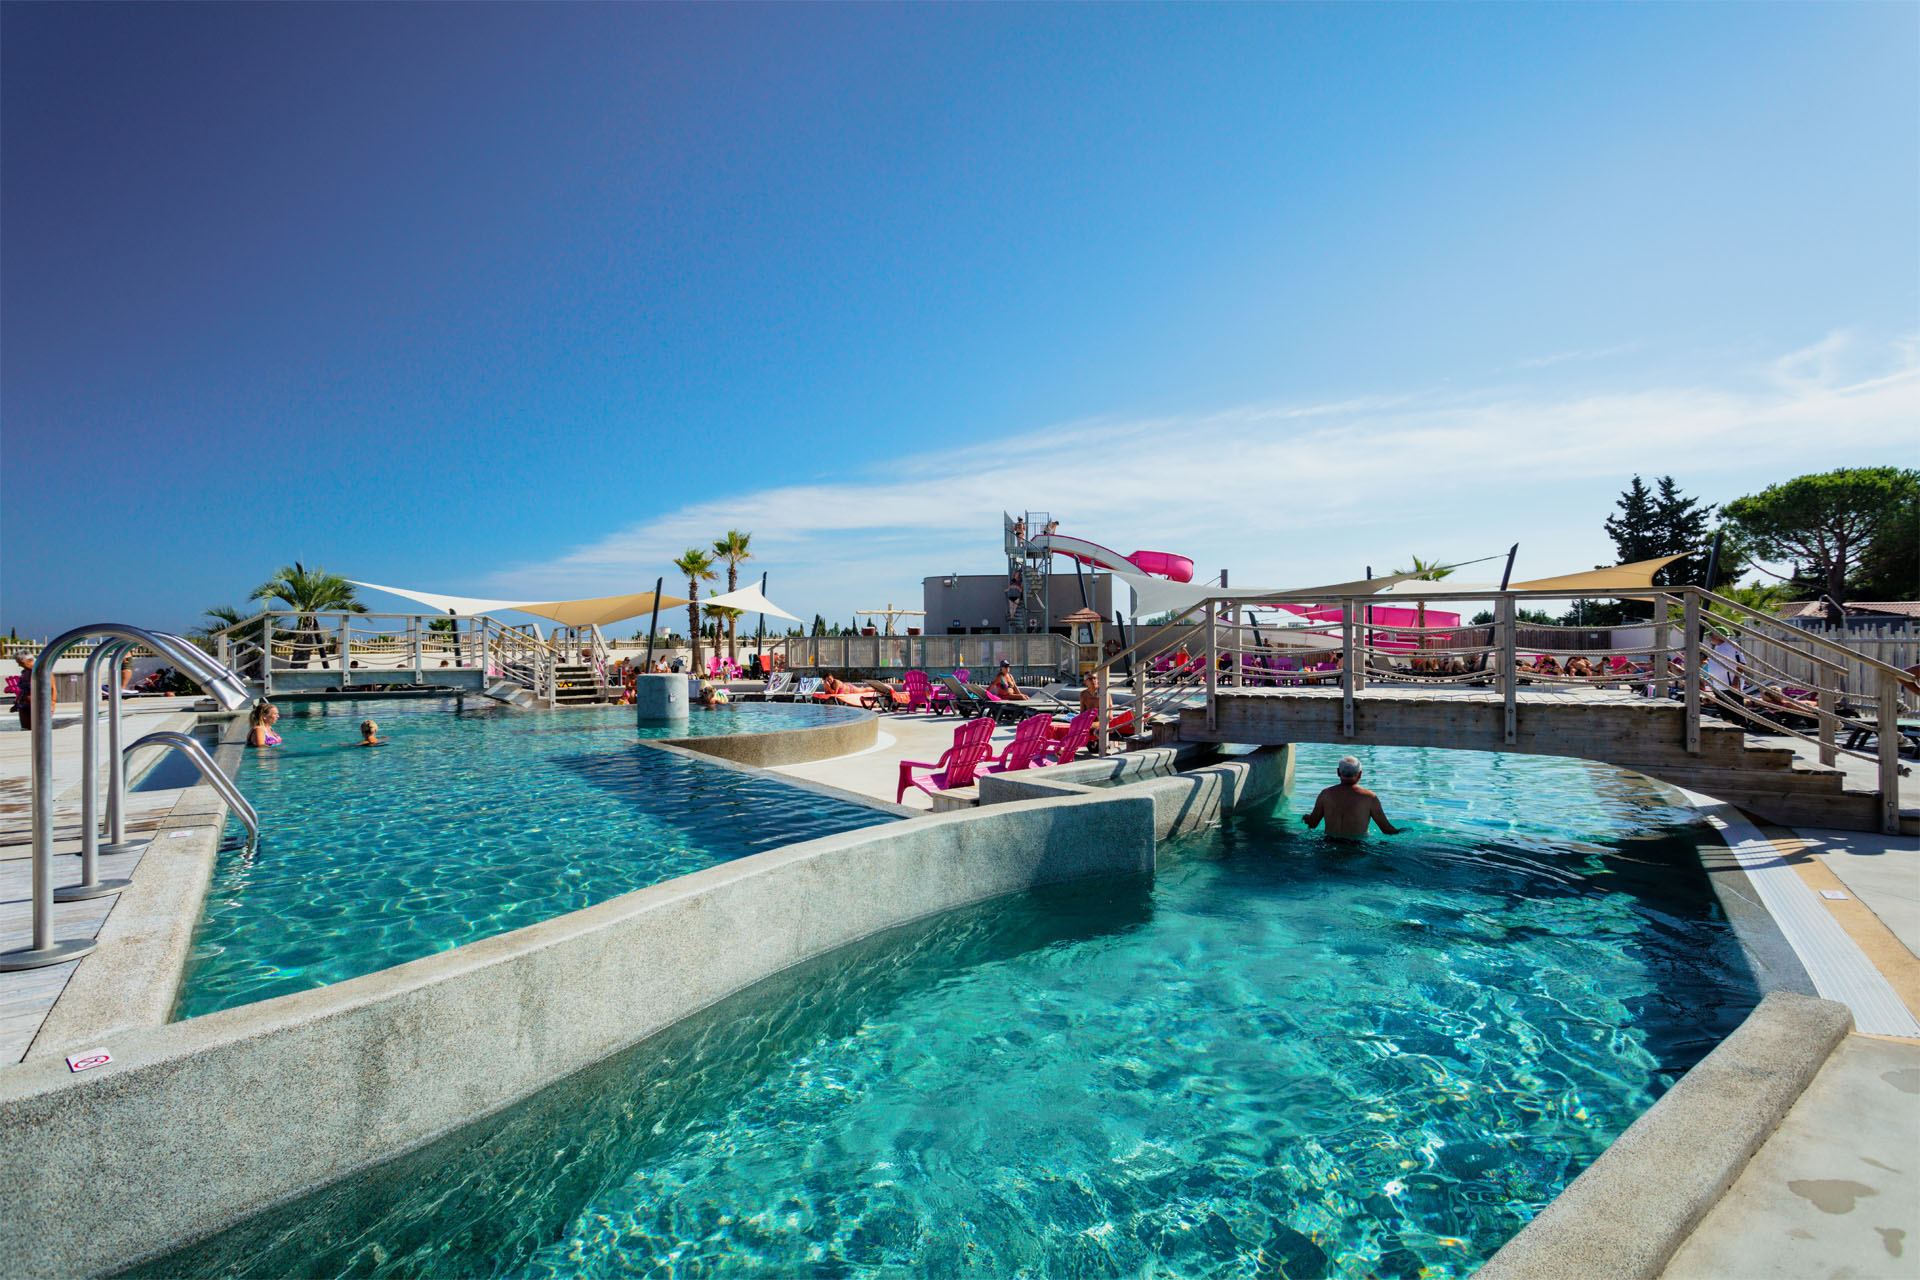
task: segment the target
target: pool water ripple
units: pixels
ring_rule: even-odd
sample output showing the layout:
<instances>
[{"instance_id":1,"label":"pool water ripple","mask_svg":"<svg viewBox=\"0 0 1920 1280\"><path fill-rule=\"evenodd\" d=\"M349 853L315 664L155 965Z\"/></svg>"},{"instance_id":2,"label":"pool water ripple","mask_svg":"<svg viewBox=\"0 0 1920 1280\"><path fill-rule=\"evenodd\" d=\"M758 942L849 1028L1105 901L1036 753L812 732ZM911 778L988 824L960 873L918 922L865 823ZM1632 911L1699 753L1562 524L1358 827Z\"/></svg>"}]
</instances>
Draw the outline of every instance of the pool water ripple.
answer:
<instances>
[{"instance_id":1,"label":"pool water ripple","mask_svg":"<svg viewBox=\"0 0 1920 1280\"><path fill-rule=\"evenodd\" d=\"M541 713L434 700L285 704L281 748L247 753L236 780L262 816L259 848L223 852L215 869L175 1017L181 1018L343 980L582 908L632 890L747 854L889 820L879 811L735 770L637 746L641 738L759 731L833 722L859 714L846 708L741 705L694 713L685 727L637 729L631 708ZM377 719L387 745L358 748L358 724Z\"/></svg>"}]
</instances>

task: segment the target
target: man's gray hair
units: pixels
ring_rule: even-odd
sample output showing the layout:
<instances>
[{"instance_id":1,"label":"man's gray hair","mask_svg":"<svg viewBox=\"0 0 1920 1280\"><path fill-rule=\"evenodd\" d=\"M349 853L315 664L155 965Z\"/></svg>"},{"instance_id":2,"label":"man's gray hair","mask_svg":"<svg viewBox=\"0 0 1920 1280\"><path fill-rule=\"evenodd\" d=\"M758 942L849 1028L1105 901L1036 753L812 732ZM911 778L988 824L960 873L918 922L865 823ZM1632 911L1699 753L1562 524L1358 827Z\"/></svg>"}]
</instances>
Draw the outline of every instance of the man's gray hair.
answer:
<instances>
[{"instance_id":1,"label":"man's gray hair","mask_svg":"<svg viewBox=\"0 0 1920 1280\"><path fill-rule=\"evenodd\" d=\"M1344 779L1360 777L1362 770L1361 762L1354 756L1349 755L1341 758L1337 763L1336 770L1338 776Z\"/></svg>"}]
</instances>

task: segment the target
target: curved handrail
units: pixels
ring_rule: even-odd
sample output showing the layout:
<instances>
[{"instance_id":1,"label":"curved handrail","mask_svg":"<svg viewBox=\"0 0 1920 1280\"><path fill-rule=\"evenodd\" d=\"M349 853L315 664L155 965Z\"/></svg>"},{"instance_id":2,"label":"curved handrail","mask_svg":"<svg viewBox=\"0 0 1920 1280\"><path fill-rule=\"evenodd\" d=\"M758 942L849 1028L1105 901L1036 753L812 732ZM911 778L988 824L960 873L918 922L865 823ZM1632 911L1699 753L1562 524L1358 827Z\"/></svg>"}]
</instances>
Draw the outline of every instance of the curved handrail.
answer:
<instances>
[{"instance_id":1,"label":"curved handrail","mask_svg":"<svg viewBox=\"0 0 1920 1280\"><path fill-rule=\"evenodd\" d=\"M144 735L127 746L123 752L123 760L139 749L149 746L170 746L188 757L196 766L203 777L220 795L248 830L250 840L257 841L259 829L258 814L232 781L217 765L201 743L187 734L171 730L159 730Z\"/></svg>"},{"instance_id":2,"label":"curved handrail","mask_svg":"<svg viewBox=\"0 0 1920 1280\"><path fill-rule=\"evenodd\" d=\"M231 711L249 705L252 700L232 672L216 664L196 648L172 635L122 623L95 623L71 629L44 645L33 667L30 690L32 714L31 772L32 802L31 886L32 926L30 946L0 954L0 971L38 967L89 954L97 945L89 938L56 943L53 937L54 888L52 883L53 823L53 678L56 662L65 651L84 639L121 640L139 644L200 675L214 697Z\"/></svg>"}]
</instances>

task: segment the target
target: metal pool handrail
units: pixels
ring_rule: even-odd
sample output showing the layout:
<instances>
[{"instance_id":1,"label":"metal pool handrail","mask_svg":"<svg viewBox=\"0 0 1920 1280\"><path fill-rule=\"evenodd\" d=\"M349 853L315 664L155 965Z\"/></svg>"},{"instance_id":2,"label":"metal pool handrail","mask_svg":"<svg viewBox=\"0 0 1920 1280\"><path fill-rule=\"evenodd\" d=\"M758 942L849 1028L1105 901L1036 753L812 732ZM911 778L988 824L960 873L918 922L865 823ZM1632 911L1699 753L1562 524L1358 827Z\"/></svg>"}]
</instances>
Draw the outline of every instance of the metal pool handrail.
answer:
<instances>
[{"instance_id":1,"label":"metal pool handrail","mask_svg":"<svg viewBox=\"0 0 1920 1280\"><path fill-rule=\"evenodd\" d=\"M215 789L247 829L250 841L257 841L259 829L257 812L232 781L217 765L199 742L188 734L170 730L161 730L145 734L124 749L123 758L146 746L169 746L180 751L195 764L205 781Z\"/></svg>"},{"instance_id":2,"label":"metal pool handrail","mask_svg":"<svg viewBox=\"0 0 1920 1280\"><path fill-rule=\"evenodd\" d=\"M75 628L55 638L42 649L31 674L32 740L31 747L32 827L31 878L32 929L30 946L0 953L0 971L24 970L79 959L98 946L91 937L57 942L53 938L53 846L54 842L53 731L53 675L58 658L76 643L89 638L133 641L202 676L210 693L229 710L239 710L251 701L237 677L185 642L163 633L119 623L97 623Z\"/></svg>"}]
</instances>

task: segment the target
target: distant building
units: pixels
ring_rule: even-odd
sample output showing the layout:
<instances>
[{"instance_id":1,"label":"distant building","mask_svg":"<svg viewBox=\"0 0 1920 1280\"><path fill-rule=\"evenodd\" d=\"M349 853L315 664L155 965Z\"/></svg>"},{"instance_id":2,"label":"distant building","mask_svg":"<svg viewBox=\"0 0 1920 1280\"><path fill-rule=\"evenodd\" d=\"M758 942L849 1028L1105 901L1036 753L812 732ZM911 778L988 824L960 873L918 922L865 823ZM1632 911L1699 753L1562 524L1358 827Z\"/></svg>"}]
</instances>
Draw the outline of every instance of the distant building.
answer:
<instances>
[{"instance_id":1,"label":"distant building","mask_svg":"<svg viewBox=\"0 0 1920 1280\"><path fill-rule=\"evenodd\" d=\"M1014 580L1011 574L957 575L930 576L922 580L926 634L1002 634L1029 630L1025 623L1010 623L1008 589ZM1103 572L1085 572L1086 600L1081 599L1080 582L1072 572L1050 574L1047 592L1047 621L1043 628L1035 616L1033 629L1067 635L1070 629L1062 620L1088 606L1108 620L1114 616L1112 574Z\"/></svg>"},{"instance_id":2,"label":"distant building","mask_svg":"<svg viewBox=\"0 0 1920 1280\"><path fill-rule=\"evenodd\" d=\"M1848 601L1844 603L1845 625L1850 628L1873 627L1896 629L1908 629L1920 623L1920 601ZM1822 599L1786 603L1777 607L1776 614L1781 620L1803 627L1817 627L1830 624L1830 606Z\"/></svg>"}]
</instances>

